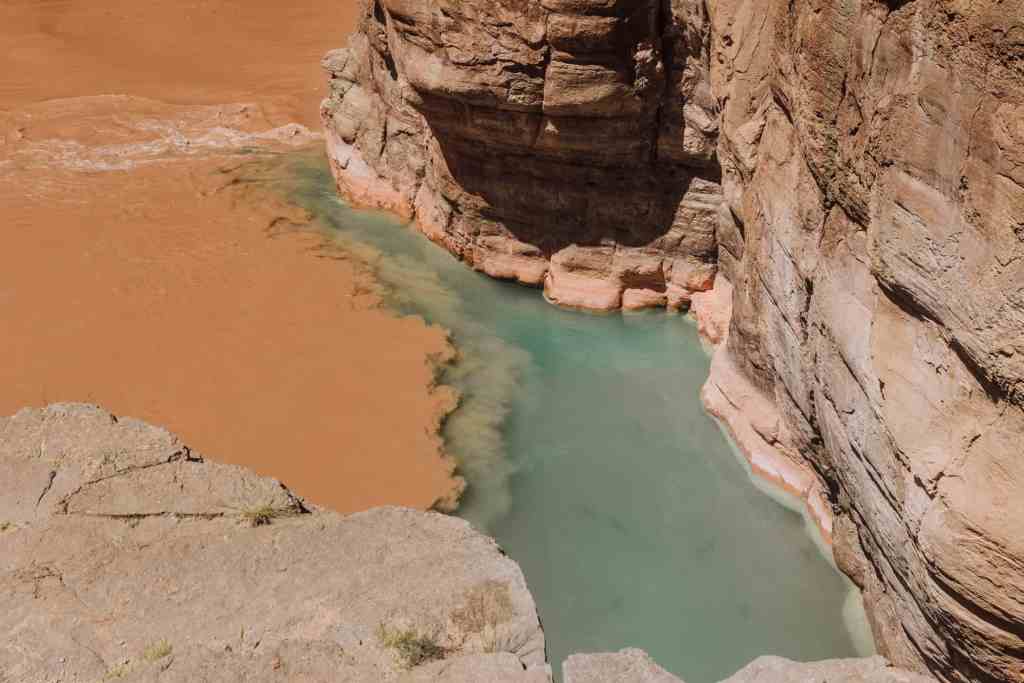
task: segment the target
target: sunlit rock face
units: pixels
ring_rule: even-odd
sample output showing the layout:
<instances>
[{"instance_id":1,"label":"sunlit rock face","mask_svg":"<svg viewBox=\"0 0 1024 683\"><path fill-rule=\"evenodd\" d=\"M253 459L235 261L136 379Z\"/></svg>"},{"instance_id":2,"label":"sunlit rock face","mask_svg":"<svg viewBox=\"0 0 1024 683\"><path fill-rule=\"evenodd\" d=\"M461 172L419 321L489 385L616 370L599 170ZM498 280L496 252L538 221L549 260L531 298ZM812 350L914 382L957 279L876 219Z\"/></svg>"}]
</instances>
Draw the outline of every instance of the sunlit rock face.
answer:
<instances>
[{"instance_id":1,"label":"sunlit rock face","mask_svg":"<svg viewBox=\"0 0 1024 683\"><path fill-rule=\"evenodd\" d=\"M827 488L836 518L836 558L864 589L879 647L895 661L954 680L1024 680L1024 416L1024 136L1024 2L727 1L712 2L711 81L722 111L719 151L725 200L718 231L720 269L735 287L730 337L721 351L779 410L777 442L812 463Z\"/></svg>"},{"instance_id":2,"label":"sunlit rock face","mask_svg":"<svg viewBox=\"0 0 1024 683\"><path fill-rule=\"evenodd\" d=\"M709 21L702 2L689 0L664 7L657 1L433 2L392 0L370 4L349 49L330 54L325 64L332 75L333 93L323 109L341 189L351 198L413 217L424 232L474 267L493 276L545 287L549 298L563 305L597 309L686 305L692 292L710 288L715 274L715 225L720 196L716 158L717 120L707 78Z\"/></svg>"},{"instance_id":3,"label":"sunlit rock face","mask_svg":"<svg viewBox=\"0 0 1024 683\"><path fill-rule=\"evenodd\" d=\"M1019 681L1024 679L1024 92L1024 1L893 0L525 1L382 0L367 4L360 33L325 61L333 87L323 111L338 185L349 197L415 218L422 231L482 272L539 286L554 303L593 309L684 307L717 279L731 294L732 314L705 397L759 457L802 467L799 490L832 536L839 564L863 587L878 645L894 662L953 681Z\"/></svg>"}]
</instances>

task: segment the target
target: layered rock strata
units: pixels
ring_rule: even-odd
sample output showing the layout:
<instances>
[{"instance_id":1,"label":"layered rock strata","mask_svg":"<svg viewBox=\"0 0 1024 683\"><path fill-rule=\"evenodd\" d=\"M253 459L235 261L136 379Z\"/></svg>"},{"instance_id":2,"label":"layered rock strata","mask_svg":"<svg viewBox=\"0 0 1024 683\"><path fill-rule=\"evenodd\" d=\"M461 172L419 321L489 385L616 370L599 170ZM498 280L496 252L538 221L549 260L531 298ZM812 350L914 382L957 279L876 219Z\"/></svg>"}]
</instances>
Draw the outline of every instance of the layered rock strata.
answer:
<instances>
[{"instance_id":1,"label":"layered rock strata","mask_svg":"<svg viewBox=\"0 0 1024 683\"><path fill-rule=\"evenodd\" d=\"M544 287L553 302L601 310L696 303L703 330L718 344L704 402L725 421L754 468L806 500L842 567L862 588L878 645L897 663L956 681L1021 681L1024 669L1024 318L1024 2L939 0L533 0L453 3L381 0L367 5L360 33L326 60L333 91L323 110L338 185L349 197L410 216L432 238L483 272Z\"/></svg>"},{"instance_id":2,"label":"layered rock strata","mask_svg":"<svg viewBox=\"0 0 1024 683\"><path fill-rule=\"evenodd\" d=\"M474 267L492 276L544 287L548 298L563 305L600 310L657 306L685 307L692 293L710 288L715 272L715 226L720 197L718 168L714 161L717 121L709 87L706 42L710 26L702 1L688 0L663 7L659 2L635 0L447 3L382 0L367 3L360 29L347 48L330 54L323 63L331 76L331 95L323 106L331 159L342 192L356 202L389 209L412 219L431 238Z\"/></svg>"},{"instance_id":3,"label":"layered rock strata","mask_svg":"<svg viewBox=\"0 0 1024 683\"><path fill-rule=\"evenodd\" d=\"M719 0L712 7L711 79L722 113L719 152L725 200L718 229L720 271L734 286L729 337L716 354L706 399L732 410L732 431L746 431L755 447L810 464L835 515L835 556L845 571L862 587L878 645L896 662L958 681L1024 681L1024 420L1024 238L1024 23L1024 2L764 2Z\"/></svg>"},{"instance_id":4,"label":"layered rock strata","mask_svg":"<svg viewBox=\"0 0 1024 683\"><path fill-rule=\"evenodd\" d=\"M90 406L63 404L0 419L0 629L0 681L211 681L399 681L411 683L552 683L538 613L518 566L491 541L461 521L433 513L387 507L347 516L310 508L277 481L258 477L244 468L209 463L164 430ZM920 683L877 658L796 665L780 659L729 681L792 680L778 674L812 668L817 680ZM678 681L637 649L618 653L572 656L565 665L566 681ZM873 672L871 678L848 677L853 672Z\"/></svg>"}]
</instances>

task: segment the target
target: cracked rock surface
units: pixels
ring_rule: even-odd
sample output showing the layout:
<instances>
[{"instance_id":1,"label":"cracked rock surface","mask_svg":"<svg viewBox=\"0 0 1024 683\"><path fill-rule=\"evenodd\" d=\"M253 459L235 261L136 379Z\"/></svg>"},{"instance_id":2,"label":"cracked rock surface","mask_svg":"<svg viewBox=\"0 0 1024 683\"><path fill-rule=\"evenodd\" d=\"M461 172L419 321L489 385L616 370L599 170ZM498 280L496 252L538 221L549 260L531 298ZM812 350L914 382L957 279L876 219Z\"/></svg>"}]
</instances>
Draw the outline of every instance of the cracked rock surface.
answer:
<instances>
[{"instance_id":1,"label":"cracked rock surface","mask_svg":"<svg viewBox=\"0 0 1024 683\"><path fill-rule=\"evenodd\" d=\"M897 663L955 681L1023 681L1024 673L1024 354L1024 133L1024 1L872 2L713 0L712 84L723 104L719 150L725 201L718 230L720 272L735 286L729 339L718 352L741 380L718 387L737 395L742 384L775 406L773 418L753 427L778 449L813 466L834 512L834 553L841 567L862 587L879 650Z\"/></svg>"},{"instance_id":2,"label":"cracked rock surface","mask_svg":"<svg viewBox=\"0 0 1024 683\"><path fill-rule=\"evenodd\" d=\"M930 677L891 667L881 656L861 659L833 660L811 663L802 663L790 661L779 657L767 656L758 659L722 683L928 683L935 680Z\"/></svg>"},{"instance_id":3,"label":"cracked rock surface","mask_svg":"<svg viewBox=\"0 0 1024 683\"><path fill-rule=\"evenodd\" d=\"M549 681L540 622L520 569L493 542L454 517L394 508L379 509L346 517L308 508L282 485L238 467L208 463L166 431L89 406L57 405L41 410L27 409L0 421L0 607L0 681L245 681L284 680ZM444 652L443 668L417 667L413 676L399 652L382 639L381 630L430 637Z\"/></svg>"}]
</instances>

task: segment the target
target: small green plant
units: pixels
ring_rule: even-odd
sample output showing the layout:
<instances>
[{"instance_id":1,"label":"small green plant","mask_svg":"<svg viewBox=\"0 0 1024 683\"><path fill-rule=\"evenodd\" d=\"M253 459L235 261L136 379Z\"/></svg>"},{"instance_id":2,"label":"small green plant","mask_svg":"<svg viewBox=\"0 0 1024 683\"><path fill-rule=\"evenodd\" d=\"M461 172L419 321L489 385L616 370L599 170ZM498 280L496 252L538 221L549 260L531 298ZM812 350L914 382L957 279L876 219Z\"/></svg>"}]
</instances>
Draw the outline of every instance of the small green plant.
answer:
<instances>
[{"instance_id":1,"label":"small green plant","mask_svg":"<svg viewBox=\"0 0 1024 683\"><path fill-rule=\"evenodd\" d=\"M413 629L390 629L381 623L378 632L379 638L384 646L394 651L405 668L410 669L425 663L442 659L447 655L447 650L437 642L436 635L420 633Z\"/></svg>"},{"instance_id":2,"label":"small green plant","mask_svg":"<svg viewBox=\"0 0 1024 683\"><path fill-rule=\"evenodd\" d=\"M281 509L268 505L264 505L255 508L244 510L241 515L252 527L256 527L270 525L274 519L292 514L291 510Z\"/></svg>"},{"instance_id":3,"label":"small green plant","mask_svg":"<svg viewBox=\"0 0 1024 683\"><path fill-rule=\"evenodd\" d=\"M143 658L148 662L155 662L168 656L172 653L173 649L172 645L167 640L162 640L152 644L145 649L143 653Z\"/></svg>"}]
</instances>

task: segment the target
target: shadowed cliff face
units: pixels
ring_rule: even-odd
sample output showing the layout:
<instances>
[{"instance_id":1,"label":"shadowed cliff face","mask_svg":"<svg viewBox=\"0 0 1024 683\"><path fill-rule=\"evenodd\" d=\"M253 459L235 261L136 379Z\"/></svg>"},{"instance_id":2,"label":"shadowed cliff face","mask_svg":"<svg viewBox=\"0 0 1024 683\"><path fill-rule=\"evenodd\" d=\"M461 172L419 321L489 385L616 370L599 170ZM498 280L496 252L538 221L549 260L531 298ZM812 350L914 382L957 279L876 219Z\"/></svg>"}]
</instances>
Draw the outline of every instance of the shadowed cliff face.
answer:
<instances>
[{"instance_id":1,"label":"shadowed cliff face","mask_svg":"<svg viewBox=\"0 0 1024 683\"><path fill-rule=\"evenodd\" d=\"M702 48L709 24L700 2L679 2L670 7L654 1L449 3L390 1L368 5L362 26L347 50L331 54L325 64L332 74L333 95L324 108L343 191L361 202L381 205L415 217L428 235L481 271L533 285L545 284L549 297L567 305L601 309L688 303L690 293L710 288L715 270L715 210L719 202L718 171L714 161L716 125L707 83L707 53Z\"/></svg>"},{"instance_id":2,"label":"shadowed cliff face","mask_svg":"<svg viewBox=\"0 0 1024 683\"><path fill-rule=\"evenodd\" d=\"M953 680L1024 681L1024 410L1024 1L737 0L679 1L383 2L367 6L361 32L326 60L333 89L323 109L339 186L352 197L412 216L427 234L481 271L540 285L556 303L600 309L685 304L718 274L734 312L704 395L710 409L726 418L749 454L806 467L820 516L833 515L836 559L863 589L879 645L894 661Z\"/></svg>"}]
</instances>

